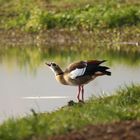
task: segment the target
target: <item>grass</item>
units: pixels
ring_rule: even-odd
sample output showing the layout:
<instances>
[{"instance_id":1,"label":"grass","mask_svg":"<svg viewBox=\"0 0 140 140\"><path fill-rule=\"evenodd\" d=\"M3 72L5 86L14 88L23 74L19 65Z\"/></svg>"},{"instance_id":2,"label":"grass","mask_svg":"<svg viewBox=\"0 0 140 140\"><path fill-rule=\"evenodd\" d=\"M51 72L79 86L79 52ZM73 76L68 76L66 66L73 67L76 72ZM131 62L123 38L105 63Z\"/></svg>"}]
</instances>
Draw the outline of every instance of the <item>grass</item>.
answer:
<instances>
[{"instance_id":1,"label":"grass","mask_svg":"<svg viewBox=\"0 0 140 140\"><path fill-rule=\"evenodd\" d=\"M37 138L46 138L51 135L66 133L76 129L79 129L89 124L99 124L112 122L116 121L131 120L136 120L140 119L140 85L134 85L133 83L133 85L122 88L117 91L116 92L114 96L107 97L95 99L96 98L92 98L84 104L76 104L73 106L69 107L67 106L60 109L54 112L50 113L38 114L32 109L32 115L27 116L23 118L19 118L15 119L13 118L6 121L2 124L0 126L0 139L9 140L25 140Z\"/></svg>"},{"instance_id":2,"label":"grass","mask_svg":"<svg viewBox=\"0 0 140 140\"><path fill-rule=\"evenodd\" d=\"M48 1L46 2L42 0L40 2L32 0L26 1L28 0L23 0L19 2L16 1L18 0L12 0L13 2L14 3L8 5L12 5L10 9L9 12L7 9L11 6L7 6L4 10L7 13L11 14L11 10L13 14L14 13L12 16L5 18L5 16L2 16L2 21L3 25L1 25L1 28L9 29L12 28L16 28L24 30L24 31L37 32L41 30L48 29L62 29L67 28L71 30L77 30L81 29L88 30L92 30L95 28L113 28L125 26L139 25L140 21L140 4L136 2L131 2L133 1L129 0L129 2L124 2L111 0L111 1L104 0L103 2L94 2L90 0L85 1L85 2L82 0L81 3L76 6L74 6L76 2L72 0L68 3L70 4L65 4L69 1L65 0L66 1L58 1L60 2L53 0L52 2ZM1 0L1 7L7 4L2 0ZM11 1L7 1L8 4ZM42 5L47 5L45 9L45 6ZM56 8L51 8L51 7L55 7ZM76 3L78 3L77 0Z\"/></svg>"}]
</instances>

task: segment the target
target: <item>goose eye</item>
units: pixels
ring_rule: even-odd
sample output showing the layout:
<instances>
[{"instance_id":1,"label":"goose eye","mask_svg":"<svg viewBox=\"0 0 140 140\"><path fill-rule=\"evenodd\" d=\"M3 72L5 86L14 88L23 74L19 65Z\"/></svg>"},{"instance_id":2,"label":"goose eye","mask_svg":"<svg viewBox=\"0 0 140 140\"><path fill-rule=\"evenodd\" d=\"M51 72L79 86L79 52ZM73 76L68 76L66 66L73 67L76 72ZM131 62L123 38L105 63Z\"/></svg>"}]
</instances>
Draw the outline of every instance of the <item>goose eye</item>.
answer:
<instances>
[{"instance_id":1,"label":"goose eye","mask_svg":"<svg viewBox=\"0 0 140 140\"><path fill-rule=\"evenodd\" d=\"M52 63L52 66L56 66L56 64L54 63Z\"/></svg>"}]
</instances>

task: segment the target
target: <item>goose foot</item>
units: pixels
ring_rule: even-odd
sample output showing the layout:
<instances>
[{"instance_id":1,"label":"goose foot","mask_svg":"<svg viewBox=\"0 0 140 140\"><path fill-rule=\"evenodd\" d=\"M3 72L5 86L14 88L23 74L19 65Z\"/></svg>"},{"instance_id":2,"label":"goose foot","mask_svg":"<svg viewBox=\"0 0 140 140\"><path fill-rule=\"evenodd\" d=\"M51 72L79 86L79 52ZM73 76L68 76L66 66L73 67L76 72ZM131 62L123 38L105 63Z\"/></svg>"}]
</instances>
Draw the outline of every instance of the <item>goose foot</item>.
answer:
<instances>
[{"instance_id":1,"label":"goose foot","mask_svg":"<svg viewBox=\"0 0 140 140\"><path fill-rule=\"evenodd\" d=\"M82 100L79 100L79 103L86 103Z\"/></svg>"}]
</instances>

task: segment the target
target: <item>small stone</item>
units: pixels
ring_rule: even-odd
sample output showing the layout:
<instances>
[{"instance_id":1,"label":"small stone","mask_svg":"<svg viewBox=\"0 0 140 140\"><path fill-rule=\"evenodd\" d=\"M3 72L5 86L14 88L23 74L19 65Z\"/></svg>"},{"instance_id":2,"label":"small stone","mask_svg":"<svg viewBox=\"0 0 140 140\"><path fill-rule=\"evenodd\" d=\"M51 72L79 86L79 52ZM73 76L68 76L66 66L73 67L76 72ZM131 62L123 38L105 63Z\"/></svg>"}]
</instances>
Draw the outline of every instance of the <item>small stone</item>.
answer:
<instances>
[{"instance_id":1,"label":"small stone","mask_svg":"<svg viewBox=\"0 0 140 140\"><path fill-rule=\"evenodd\" d=\"M71 100L68 102L68 106L72 106L76 103L72 100Z\"/></svg>"}]
</instances>

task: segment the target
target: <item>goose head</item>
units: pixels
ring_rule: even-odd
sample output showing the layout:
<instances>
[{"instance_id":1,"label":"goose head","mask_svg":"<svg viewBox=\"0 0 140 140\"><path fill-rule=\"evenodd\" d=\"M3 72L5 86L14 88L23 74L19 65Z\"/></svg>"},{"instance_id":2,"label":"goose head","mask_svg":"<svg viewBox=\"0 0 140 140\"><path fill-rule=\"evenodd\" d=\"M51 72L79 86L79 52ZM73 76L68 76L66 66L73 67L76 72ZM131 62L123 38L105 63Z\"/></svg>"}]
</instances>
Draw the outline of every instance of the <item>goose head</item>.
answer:
<instances>
[{"instance_id":1,"label":"goose head","mask_svg":"<svg viewBox=\"0 0 140 140\"><path fill-rule=\"evenodd\" d=\"M55 75L59 75L63 73L62 69L55 63L53 62L49 62L51 63L45 63L54 73Z\"/></svg>"}]
</instances>

